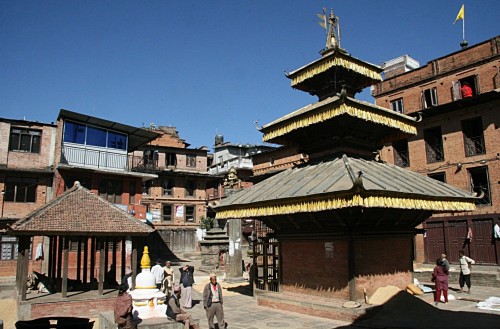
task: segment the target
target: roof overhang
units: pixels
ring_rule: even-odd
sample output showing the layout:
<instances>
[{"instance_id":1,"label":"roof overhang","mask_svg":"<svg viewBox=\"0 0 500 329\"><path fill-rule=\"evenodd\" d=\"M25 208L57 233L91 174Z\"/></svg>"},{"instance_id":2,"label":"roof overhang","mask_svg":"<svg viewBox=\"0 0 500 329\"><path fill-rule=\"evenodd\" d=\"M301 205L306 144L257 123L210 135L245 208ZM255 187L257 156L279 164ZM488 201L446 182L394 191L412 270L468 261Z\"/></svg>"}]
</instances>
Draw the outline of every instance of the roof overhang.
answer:
<instances>
[{"instance_id":1,"label":"roof overhang","mask_svg":"<svg viewBox=\"0 0 500 329\"><path fill-rule=\"evenodd\" d=\"M103 119L70 111L61 108L58 119L73 120L78 122L124 133L128 135L128 152L132 151L162 135L160 134L143 128L139 128Z\"/></svg>"}]
</instances>

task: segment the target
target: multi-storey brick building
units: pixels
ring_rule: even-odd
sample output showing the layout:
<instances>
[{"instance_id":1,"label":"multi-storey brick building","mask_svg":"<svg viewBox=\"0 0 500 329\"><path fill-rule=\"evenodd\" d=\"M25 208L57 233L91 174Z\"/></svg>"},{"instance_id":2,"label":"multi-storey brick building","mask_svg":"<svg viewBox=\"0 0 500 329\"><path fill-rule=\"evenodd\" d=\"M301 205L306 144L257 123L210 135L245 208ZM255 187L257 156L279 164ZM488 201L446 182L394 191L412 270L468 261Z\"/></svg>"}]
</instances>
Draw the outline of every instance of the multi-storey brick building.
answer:
<instances>
[{"instance_id":1,"label":"multi-storey brick building","mask_svg":"<svg viewBox=\"0 0 500 329\"><path fill-rule=\"evenodd\" d=\"M483 264L500 264L500 237L494 235L494 226L500 224L500 192L497 185L500 180L500 147L499 140L500 111L500 36L430 61L426 65L410 71L386 75L383 81L374 86L373 95L378 105L406 114L421 117L416 136L394 142L384 148L381 152L382 159L466 190L474 191L484 196L476 202L477 211L454 214L436 214L422 224L426 234L416 236L416 261L421 262L433 262L444 251L453 263L458 260L458 250L463 249L476 261ZM461 90L467 84L471 90Z\"/></svg>"},{"instance_id":2,"label":"multi-storey brick building","mask_svg":"<svg viewBox=\"0 0 500 329\"><path fill-rule=\"evenodd\" d=\"M207 173L207 147L189 148L190 145L180 138L174 127L160 127L151 129L160 135L146 145L137 150L133 155L143 157L143 169L155 174L157 178L144 182L142 196L142 205L146 206L152 222L159 232L162 239L159 243L169 247L170 251L177 252L192 252L198 250L198 240L197 231L200 227L201 219L205 217L208 198L206 191L211 181L219 179ZM157 249L162 249L162 245L158 245Z\"/></svg>"},{"instance_id":3,"label":"multi-storey brick building","mask_svg":"<svg viewBox=\"0 0 500 329\"><path fill-rule=\"evenodd\" d=\"M158 230L148 241L151 257L161 257L172 256L171 251L194 251L197 245L196 231L206 213L207 198L205 193L207 182L214 178L207 174L207 151L205 147L195 149L179 138L174 128L138 128L62 109L55 124L46 124L21 120L0 119L0 151L1 227L2 265L0 269L0 276L14 276L16 272L17 238L4 234L8 225L36 210L74 185L77 180L86 188L145 222L149 220ZM31 270L47 272L46 262L36 261L38 248L44 251L46 258L57 244L50 239L36 236L31 243ZM71 251L76 251L82 242L75 236L70 245ZM75 274L70 266L70 277ZM122 248L121 243L112 248ZM70 259L74 258L76 254L72 252Z\"/></svg>"},{"instance_id":4,"label":"multi-storey brick building","mask_svg":"<svg viewBox=\"0 0 500 329\"><path fill-rule=\"evenodd\" d=\"M17 238L4 234L6 227L43 205L52 198L52 182L54 174L54 152L57 129L56 125L20 120L0 119L0 186L1 194L0 235L1 257L0 276L14 276L16 271L17 247L18 243ZM40 271L41 265L41 259L33 251L30 265L32 269ZM43 241L37 238L32 241L32 245L36 246Z\"/></svg>"}]
</instances>

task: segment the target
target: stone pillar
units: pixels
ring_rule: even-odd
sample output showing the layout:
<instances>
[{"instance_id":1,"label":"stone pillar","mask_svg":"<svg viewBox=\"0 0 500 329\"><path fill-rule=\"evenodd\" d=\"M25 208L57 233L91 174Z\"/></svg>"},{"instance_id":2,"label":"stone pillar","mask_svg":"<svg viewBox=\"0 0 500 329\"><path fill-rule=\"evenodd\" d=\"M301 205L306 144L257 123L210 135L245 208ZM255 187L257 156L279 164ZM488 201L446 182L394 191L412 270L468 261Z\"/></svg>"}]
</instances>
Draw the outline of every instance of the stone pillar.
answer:
<instances>
[{"instance_id":1,"label":"stone pillar","mask_svg":"<svg viewBox=\"0 0 500 329\"><path fill-rule=\"evenodd\" d=\"M226 276L226 280L243 280L242 259L241 236L241 219L229 219L227 225L228 225L229 247L228 253L229 259L229 270Z\"/></svg>"}]
</instances>

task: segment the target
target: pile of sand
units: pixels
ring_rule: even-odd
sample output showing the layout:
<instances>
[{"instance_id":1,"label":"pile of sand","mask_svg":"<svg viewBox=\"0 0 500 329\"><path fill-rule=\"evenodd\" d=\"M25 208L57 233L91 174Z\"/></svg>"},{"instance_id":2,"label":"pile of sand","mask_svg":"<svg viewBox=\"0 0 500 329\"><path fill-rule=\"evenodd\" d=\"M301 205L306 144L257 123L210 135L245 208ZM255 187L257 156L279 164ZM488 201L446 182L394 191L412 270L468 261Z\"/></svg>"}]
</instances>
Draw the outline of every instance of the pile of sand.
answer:
<instances>
[{"instance_id":1,"label":"pile of sand","mask_svg":"<svg viewBox=\"0 0 500 329\"><path fill-rule=\"evenodd\" d=\"M372 305L380 305L384 304L396 295L402 291L401 289L395 286L390 285L388 286L382 287L377 289L374 294L370 297L368 303Z\"/></svg>"}]
</instances>

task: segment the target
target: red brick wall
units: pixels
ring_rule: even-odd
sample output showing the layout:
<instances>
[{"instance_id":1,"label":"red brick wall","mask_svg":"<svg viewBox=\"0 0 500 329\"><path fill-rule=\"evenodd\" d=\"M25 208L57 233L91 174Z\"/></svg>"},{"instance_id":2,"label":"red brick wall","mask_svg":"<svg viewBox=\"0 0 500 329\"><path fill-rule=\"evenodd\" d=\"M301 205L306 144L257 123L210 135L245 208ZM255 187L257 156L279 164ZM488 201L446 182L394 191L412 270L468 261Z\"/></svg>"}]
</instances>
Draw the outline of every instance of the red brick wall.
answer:
<instances>
[{"instance_id":1,"label":"red brick wall","mask_svg":"<svg viewBox=\"0 0 500 329\"><path fill-rule=\"evenodd\" d=\"M75 317L80 317L97 318L100 312L113 311L116 296L114 294L112 297L106 298L81 300L77 301L69 300L65 301L51 302L41 304L31 303L31 319L42 317L54 317L58 316Z\"/></svg>"},{"instance_id":2,"label":"red brick wall","mask_svg":"<svg viewBox=\"0 0 500 329\"><path fill-rule=\"evenodd\" d=\"M404 113L407 114L422 110L421 94L424 89L436 88L438 96L438 104L446 104L453 100L451 91L452 81L456 81L463 78L476 75L480 86L480 92L484 93L499 87L493 83L496 76L498 79L497 68L500 64L500 60L498 56L500 49L500 36L489 41L432 61L420 68L392 78L385 80L374 86L373 94L376 104L383 107L390 108L390 102L399 98L403 98L404 108Z\"/></svg>"},{"instance_id":3,"label":"red brick wall","mask_svg":"<svg viewBox=\"0 0 500 329\"><path fill-rule=\"evenodd\" d=\"M348 240L320 240L318 241L282 241L281 246L281 256L283 273L282 288L284 292L311 294L316 296L349 299L348 280ZM369 295L373 294L377 288L390 284L403 289L408 283L412 282L412 237L401 237L399 238L383 238L360 240L355 240L356 286L356 298L363 298L363 290L365 287ZM329 256L325 250L325 242L333 242L333 255Z\"/></svg>"}]
</instances>

